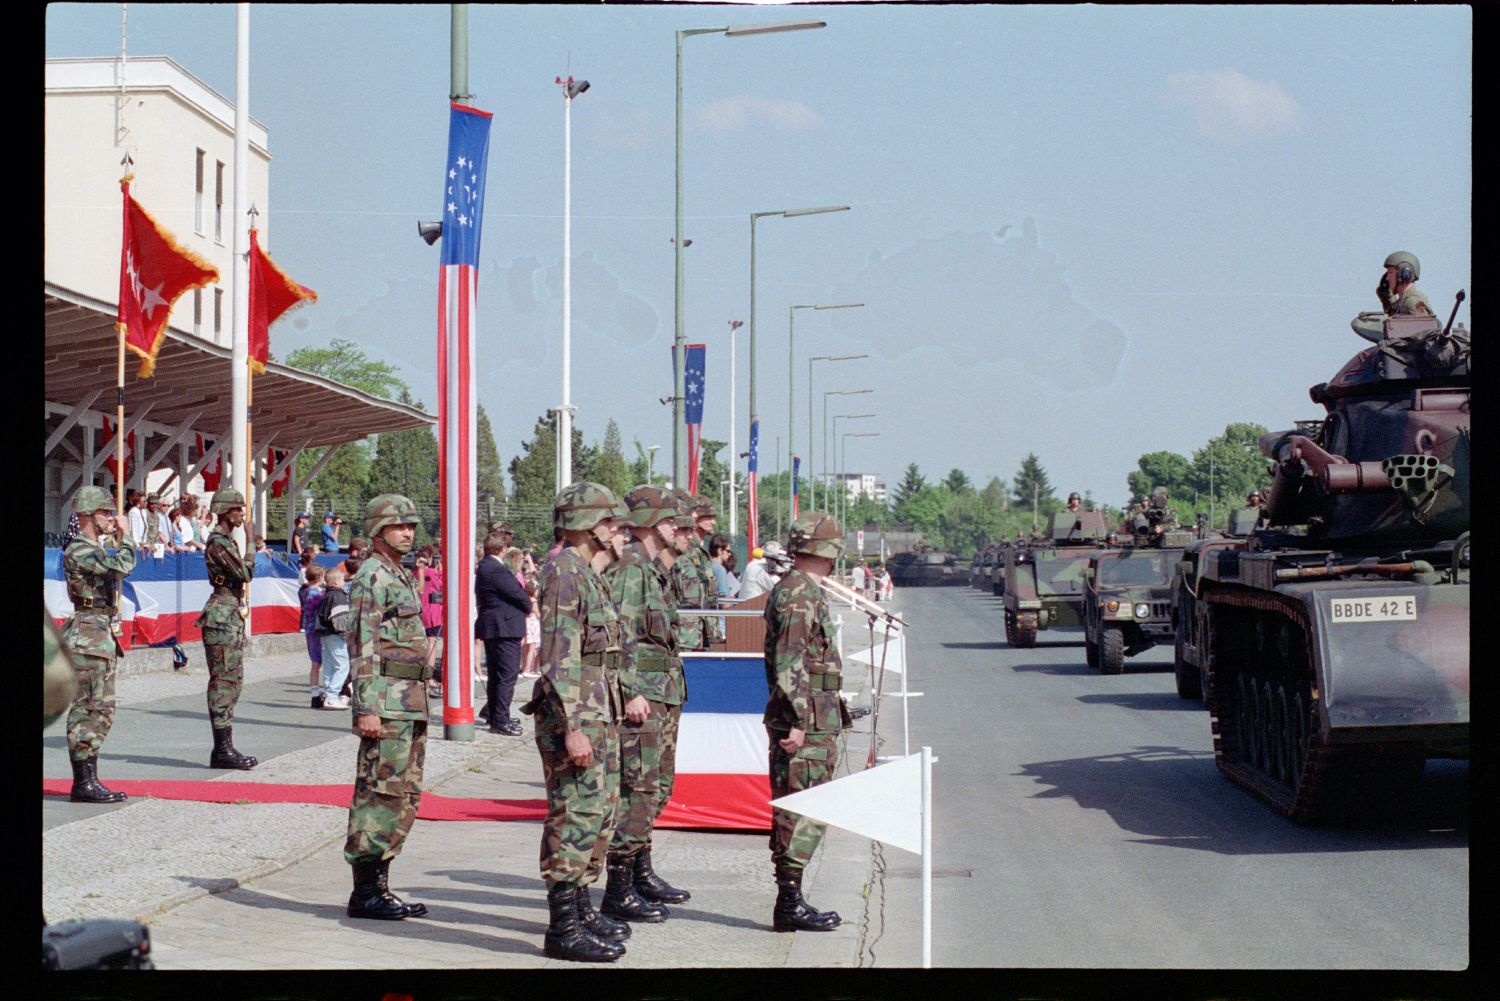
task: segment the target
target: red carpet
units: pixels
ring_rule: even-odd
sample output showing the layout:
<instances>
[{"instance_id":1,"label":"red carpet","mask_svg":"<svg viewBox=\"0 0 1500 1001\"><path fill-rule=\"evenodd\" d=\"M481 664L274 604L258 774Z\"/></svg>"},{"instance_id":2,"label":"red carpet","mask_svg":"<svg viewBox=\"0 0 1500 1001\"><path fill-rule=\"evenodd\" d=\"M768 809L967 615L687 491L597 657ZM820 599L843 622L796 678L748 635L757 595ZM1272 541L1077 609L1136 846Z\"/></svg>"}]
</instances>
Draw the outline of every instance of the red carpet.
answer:
<instances>
[{"instance_id":1,"label":"red carpet","mask_svg":"<svg viewBox=\"0 0 1500 1001\"><path fill-rule=\"evenodd\" d=\"M678 775L672 802L658 820L657 827L738 830L769 830L770 822L766 776ZM352 785L306 785L217 781L109 780L108 787L130 796L231 804L252 803L296 803L348 807L352 794ZM417 819L436 821L541 821L546 815L545 799L491 799L450 797L424 791ZM43 795L66 796L71 788L71 779L43 779ZM725 780L735 780L735 789L725 789Z\"/></svg>"}]
</instances>

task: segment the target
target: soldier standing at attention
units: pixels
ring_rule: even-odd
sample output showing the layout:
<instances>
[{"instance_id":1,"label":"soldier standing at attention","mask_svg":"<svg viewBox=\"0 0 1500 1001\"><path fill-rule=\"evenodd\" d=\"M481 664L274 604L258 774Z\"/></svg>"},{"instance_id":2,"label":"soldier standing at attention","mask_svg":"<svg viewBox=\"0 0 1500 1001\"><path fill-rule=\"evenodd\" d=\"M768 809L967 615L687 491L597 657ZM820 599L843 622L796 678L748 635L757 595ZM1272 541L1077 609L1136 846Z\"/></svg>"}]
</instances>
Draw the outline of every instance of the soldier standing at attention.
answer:
<instances>
[{"instance_id":1,"label":"soldier standing at attention","mask_svg":"<svg viewBox=\"0 0 1500 1001\"><path fill-rule=\"evenodd\" d=\"M653 825L668 801L675 774L675 745L687 687L673 629L677 609L669 593L668 572L658 561L659 554L671 550L675 534L676 504L669 492L644 484L625 495L633 541L604 575L618 606L624 631L634 639L633 671L621 673L625 720L620 726L621 766L620 814L607 854L609 877L602 909L605 914L629 920L664 920L667 909L651 905L687 902L691 894L672 886L654 872L651 859ZM646 916L659 910L661 918Z\"/></svg>"},{"instance_id":2,"label":"soldier standing at attention","mask_svg":"<svg viewBox=\"0 0 1500 1001\"><path fill-rule=\"evenodd\" d=\"M843 532L834 517L810 511L791 522L788 545L794 567L775 586L766 605L765 669L770 697L763 718L769 738L769 767L772 800L831 781L838 761L840 732L850 724L841 696L841 662L835 643L834 626L819 581L831 572L843 546ZM773 809L770 845L778 893L772 918L775 931L831 931L841 923L838 913L816 911L801 897L802 874L821 840L826 825L787 811Z\"/></svg>"},{"instance_id":3,"label":"soldier standing at attention","mask_svg":"<svg viewBox=\"0 0 1500 1001\"><path fill-rule=\"evenodd\" d=\"M414 577L402 565L402 558L411 548L419 518L413 501L399 494L382 494L367 502L365 520L374 555L364 560L349 587L348 642L352 682L353 730L360 738L344 855L353 870L353 890L346 909L347 916L391 920L425 916L425 904L405 902L388 889L389 862L399 854L418 812L429 714L426 685L431 670Z\"/></svg>"},{"instance_id":4,"label":"soldier standing at attention","mask_svg":"<svg viewBox=\"0 0 1500 1001\"><path fill-rule=\"evenodd\" d=\"M588 481L567 485L554 499L553 518L562 548L541 570L539 678L522 712L535 717L535 735L547 791L548 812L543 825L539 867L547 889L550 922L544 937L545 956L584 962L608 962L624 955L629 926L597 914L589 897L589 884L602 866L618 806L619 780L618 720L622 714L619 680L622 638L617 612L591 560L612 544L615 519L629 515L608 488Z\"/></svg>"},{"instance_id":5,"label":"soldier standing at attention","mask_svg":"<svg viewBox=\"0 0 1500 1001\"><path fill-rule=\"evenodd\" d=\"M1389 315L1433 314L1429 299L1414 285L1420 277L1420 263L1415 255L1406 251L1398 251L1389 255L1384 262L1384 273L1377 288L1382 310Z\"/></svg>"},{"instance_id":6,"label":"soldier standing at attention","mask_svg":"<svg viewBox=\"0 0 1500 1001\"><path fill-rule=\"evenodd\" d=\"M242 689L245 636L244 621L249 611L247 590L253 575L253 557L245 560L231 533L245 521L245 499L238 490L227 488L218 490L211 499L211 511L219 519L205 546L204 556L212 592L195 624L201 631L209 673L207 701L214 746L209 763L210 768L248 770L259 764L256 758L238 753L232 742L233 713Z\"/></svg>"},{"instance_id":7,"label":"soldier standing at attention","mask_svg":"<svg viewBox=\"0 0 1500 1001\"><path fill-rule=\"evenodd\" d=\"M127 519L116 515L116 504L108 491L96 486L84 486L72 505L80 520L79 533L67 546L63 555L63 574L74 612L64 625L63 645L76 667L76 694L67 718L67 741L73 774L70 801L92 803L111 803L126 800L126 793L109 790L97 780L98 753L110 730L116 706L115 683L116 675L119 583L133 568L137 558ZM105 548L104 541L110 535L119 547L114 553Z\"/></svg>"},{"instance_id":8,"label":"soldier standing at attention","mask_svg":"<svg viewBox=\"0 0 1500 1001\"><path fill-rule=\"evenodd\" d=\"M711 505L685 491L676 491L679 513L688 515L688 526L685 531L680 526L674 542L678 555L672 570L679 608L704 609L717 607L717 593L709 557L701 542L716 526L716 516ZM717 630L717 618L692 615L679 618L677 624L677 637L680 651L687 652L708 649Z\"/></svg>"}]
</instances>

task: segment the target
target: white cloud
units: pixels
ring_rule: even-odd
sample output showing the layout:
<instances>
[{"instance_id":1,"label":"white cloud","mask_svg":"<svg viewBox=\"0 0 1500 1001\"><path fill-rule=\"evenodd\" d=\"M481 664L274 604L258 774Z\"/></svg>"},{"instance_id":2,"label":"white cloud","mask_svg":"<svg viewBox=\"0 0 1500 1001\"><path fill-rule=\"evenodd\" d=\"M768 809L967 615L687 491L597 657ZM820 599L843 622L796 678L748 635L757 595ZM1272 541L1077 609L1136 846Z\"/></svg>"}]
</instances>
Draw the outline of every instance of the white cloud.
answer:
<instances>
[{"instance_id":1,"label":"white cloud","mask_svg":"<svg viewBox=\"0 0 1500 1001\"><path fill-rule=\"evenodd\" d=\"M821 115L810 106L798 101L743 97L737 97L711 103L694 114L693 122L696 127L719 134L738 132L754 127L767 127L780 131L805 131L821 129L825 123Z\"/></svg>"},{"instance_id":2,"label":"white cloud","mask_svg":"<svg viewBox=\"0 0 1500 1001\"><path fill-rule=\"evenodd\" d=\"M1237 69L1227 67L1209 71L1184 71L1168 75L1162 94L1162 102L1169 107L1185 107L1192 112L1200 134L1213 141L1236 144L1299 135L1307 130L1301 107L1275 82L1254 79Z\"/></svg>"}]
</instances>

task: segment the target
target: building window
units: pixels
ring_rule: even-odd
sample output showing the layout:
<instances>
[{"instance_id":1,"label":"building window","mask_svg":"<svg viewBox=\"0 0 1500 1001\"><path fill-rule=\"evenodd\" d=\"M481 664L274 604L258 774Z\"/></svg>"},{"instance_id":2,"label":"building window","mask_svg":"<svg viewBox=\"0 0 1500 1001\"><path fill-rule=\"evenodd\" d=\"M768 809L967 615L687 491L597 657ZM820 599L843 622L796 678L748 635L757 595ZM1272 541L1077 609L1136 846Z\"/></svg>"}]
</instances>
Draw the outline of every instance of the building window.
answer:
<instances>
[{"instance_id":1,"label":"building window","mask_svg":"<svg viewBox=\"0 0 1500 1001\"><path fill-rule=\"evenodd\" d=\"M214 291L214 332L216 341L219 339L222 332L222 316L223 290L216 288Z\"/></svg>"},{"instance_id":2,"label":"building window","mask_svg":"<svg viewBox=\"0 0 1500 1001\"><path fill-rule=\"evenodd\" d=\"M193 334L198 337L202 337L203 305L203 290L200 288L194 290L193 297Z\"/></svg>"},{"instance_id":3,"label":"building window","mask_svg":"<svg viewBox=\"0 0 1500 1001\"><path fill-rule=\"evenodd\" d=\"M224 166L223 162L216 162L216 191L215 214L215 241L221 244L224 242L223 233L224 173Z\"/></svg>"},{"instance_id":4,"label":"building window","mask_svg":"<svg viewBox=\"0 0 1500 1001\"><path fill-rule=\"evenodd\" d=\"M201 236L205 231L205 207L204 194L205 152L199 148L196 152L196 190L194 215L196 232Z\"/></svg>"}]
</instances>

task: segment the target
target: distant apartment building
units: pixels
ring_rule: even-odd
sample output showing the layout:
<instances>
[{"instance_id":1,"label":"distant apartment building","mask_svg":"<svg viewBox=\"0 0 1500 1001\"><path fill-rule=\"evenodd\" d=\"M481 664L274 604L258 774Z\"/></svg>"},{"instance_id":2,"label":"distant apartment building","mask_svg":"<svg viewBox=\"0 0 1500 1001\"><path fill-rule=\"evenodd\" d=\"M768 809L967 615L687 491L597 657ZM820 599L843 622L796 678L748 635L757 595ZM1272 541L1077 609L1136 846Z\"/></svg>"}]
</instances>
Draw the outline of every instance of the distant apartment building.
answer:
<instances>
[{"instance_id":1,"label":"distant apartment building","mask_svg":"<svg viewBox=\"0 0 1500 1001\"><path fill-rule=\"evenodd\" d=\"M887 493L886 483L875 474L851 472L842 474L834 474L835 481L841 481L849 499L853 502L863 495L882 504L886 503Z\"/></svg>"}]
</instances>

